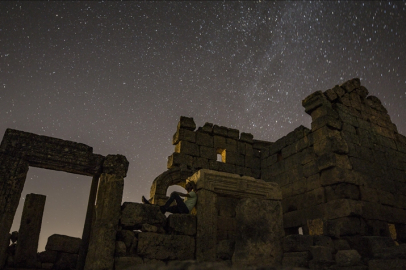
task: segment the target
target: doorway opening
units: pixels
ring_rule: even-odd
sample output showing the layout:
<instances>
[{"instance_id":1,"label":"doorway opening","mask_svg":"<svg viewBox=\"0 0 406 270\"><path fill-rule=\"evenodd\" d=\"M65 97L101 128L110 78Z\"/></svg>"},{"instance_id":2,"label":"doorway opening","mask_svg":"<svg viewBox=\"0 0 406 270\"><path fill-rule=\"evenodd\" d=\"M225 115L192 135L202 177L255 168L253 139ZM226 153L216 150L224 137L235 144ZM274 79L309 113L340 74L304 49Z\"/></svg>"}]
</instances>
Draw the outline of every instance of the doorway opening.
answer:
<instances>
[{"instance_id":1,"label":"doorway opening","mask_svg":"<svg viewBox=\"0 0 406 270\"><path fill-rule=\"evenodd\" d=\"M11 232L19 230L24 202L26 195L31 193L45 195L46 199L38 247L38 252L44 251L49 236L53 234L58 234L81 238L83 231L88 204L90 188L92 181L92 177L57 171L30 167L27 176L18 207L14 217L13 224L11 228Z\"/></svg>"}]
</instances>

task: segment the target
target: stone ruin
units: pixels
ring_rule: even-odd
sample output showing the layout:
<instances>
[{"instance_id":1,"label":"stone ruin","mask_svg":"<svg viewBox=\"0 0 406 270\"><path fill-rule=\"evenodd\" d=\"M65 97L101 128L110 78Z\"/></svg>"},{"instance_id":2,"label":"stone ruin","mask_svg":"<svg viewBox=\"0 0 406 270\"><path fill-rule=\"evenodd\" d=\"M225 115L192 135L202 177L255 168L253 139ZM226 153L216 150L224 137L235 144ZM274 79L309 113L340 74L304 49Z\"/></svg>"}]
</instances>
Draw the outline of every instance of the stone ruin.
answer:
<instances>
[{"instance_id":1,"label":"stone ruin","mask_svg":"<svg viewBox=\"0 0 406 270\"><path fill-rule=\"evenodd\" d=\"M306 269L357 270L406 269L406 137L399 133L378 98L370 95L359 79L353 79L326 91L318 91L305 98L301 103L312 118L311 129L301 126L275 142L255 140L251 134L208 123L196 129L193 118L181 117L173 141L176 150L168 159L167 170L154 179L151 188L151 205L122 201L123 186L129 163L122 155L96 155L88 145L7 129L0 147L0 269L72 269L83 270L166 269ZM37 253L38 240L46 197L38 194L27 194L19 231L9 233L21 194L29 166L69 172L93 177L85 223L81 239L62 235L52 235L48 240L45 252ZM190 215L172 214L167 217L160 212L158 206L166 201L168 187L174 185L184 186L189 181L196 182L198 198L196 207Z\"/></svg>"}]
</instances>

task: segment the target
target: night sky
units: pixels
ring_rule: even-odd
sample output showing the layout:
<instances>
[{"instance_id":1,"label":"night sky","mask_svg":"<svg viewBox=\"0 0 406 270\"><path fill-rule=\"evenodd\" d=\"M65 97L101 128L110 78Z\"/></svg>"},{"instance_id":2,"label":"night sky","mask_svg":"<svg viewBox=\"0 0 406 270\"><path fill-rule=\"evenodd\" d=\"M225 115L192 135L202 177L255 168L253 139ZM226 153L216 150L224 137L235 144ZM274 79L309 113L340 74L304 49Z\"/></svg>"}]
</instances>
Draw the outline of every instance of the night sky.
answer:
<instances>
[{"instance_id":1,"label":"night sky","mask_svg":"<svg viewBox=\"0 0 406 270\"><path fill-rule=\"evenodd\" d=\"M285 2L212 2L11 2L1 1L0 7L0 134L10 128L88 144L98 154L123 154L131 162L125 182L123 201L141 202L141 195L149 196L149 189L154 178L166 170L167 157L174 151L171 141L181 115L193 117L198 127L208 122L252 133L255 139L274 141L301 125L309 127L311 119L304 111L300 101L316 90L326 90L357 76L371 94L377 96L388 110L391 118L401 134L406 134L406 5L406 1L364 2L327 1ZM18 230L22 206L26 192L47 195L39 250L43 250L47 237L54 233L81 237L90 186L91 178L60 172L30 168L20 205L12 230Z\"/></svg>"}]
</instances>

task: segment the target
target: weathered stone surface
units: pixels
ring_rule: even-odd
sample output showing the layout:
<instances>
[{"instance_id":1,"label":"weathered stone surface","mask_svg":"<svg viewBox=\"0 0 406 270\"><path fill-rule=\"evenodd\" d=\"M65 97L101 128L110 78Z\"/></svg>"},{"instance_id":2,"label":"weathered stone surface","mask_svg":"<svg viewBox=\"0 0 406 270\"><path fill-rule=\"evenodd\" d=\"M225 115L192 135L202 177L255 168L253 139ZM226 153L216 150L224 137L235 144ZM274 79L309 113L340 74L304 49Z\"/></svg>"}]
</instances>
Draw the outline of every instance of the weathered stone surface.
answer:
<instances>
[{"instance_id":1,"label":"weathered stone surface","mask_svg":"<svg viewBox=\"0 0 406 270\"><path fill-rule=\"evenodd\" d=\"M115 250L115 256L117 257L121 257L126 255L126 246L124 242L120 241L116 241Z\"/></svg>"},{"instance_id":2,"label":"weathered stone surface","mask_svg":"<svg viewBox=\"0 0 406 270\"><path fill-rule=\"evenodd\" d=\"M175 145L180 141L188 141L194 143L196 142L196 136L195 132L187 129L181 128L176 131L177 132L173 135L173 139L172 144Z\"/></svg>"},{"instance_id":3,"label":"weathered stone surface","mask_svg":"<svg viewBox=\"0 0 406 270\"><path fill-rule=\"evenodd\" d=\"M166 235L150 233L140 233L138 236L138 242L137 253L148 258L162 260L183 260L194 259L195 246L195 242L194 238L189 236L183 235Z\"/></svg>"},{"instance_id":4,"label":"weathered stone surface","mask_svg":"<svg viewBox=\"0 0 406 270\"><path fill-rule=\"evenodd\" d=\"M332 249L328 247L318 246L310 246L309 249L312 255L313 261L313 262L320 261L328 262L332 261L333 257L332 256Z\"/></svg>"},{"instance_id":5,"label":"weathered stone surface","mask_svg":"<svg viewBox=\"0 0 406 270\"><path fill-rule=\"evenodd\" d=\"M194 130L196 129L196 125L193 119L194 118L189 117L181 116L177 127L179 128L177 129L183 128L189 130Z\"/></svg>"},{"instance_id":6,"label":"weathered stone surface","mask_svg":"<svg viewBox=\"0 0 406 270\"><path fill-rule=\"evenodd\" d=\"M218 259L225 260L231 260L234 252L235 245L235 241L233 240L221 240L217 245L216 252L216 256Z\"/></svg>"},{"instance_id":7,"label":"weathered stone surface","mask_svg":"<svg viewBox=\"0 0 406 270\"><path fill-rule=\"evenodd\" d=\"M196 234L196 216L194 215L177 214L173 214L169 216L167 221L167 225L170 231L179 234L189 235L192 236Z\"/></svg>"},{"instance_id":8,"label":"weathered stone surface","mask_svg":"<svg viewBox=\"0 0 406 270\"><path fill-rule=\"evenodd\" d=\"M117 270L135 269L139 269L137 267L138 265L142 265L144 263L142 258L137 256L135 257L118 257L114 258L114 269Z\"/></svg>"},{"instance_id":9,"label":"weathered stone surface","mask_svg":"<svg viewBox=\"0 0 406 270\"><path fill-rule=\"evenodd\" d=\"M151 205L143 204L139 203L125 202L122 207L120 224L123 228L130 229L141 229L142 225L146 223L153 225L164 226L166 221L166 217L160 211L159 207L155 205Z\"/></svg>"},{"instance_id":10,"label":"weathered stone surface","mask_svg":"<svg viewBox=\"0 0 406 270\"><path fill-rule=\"evenodd\" d=\"M304 251L300 252L285 252L283 256L283 260L282 264L284 268L293 267L308 267L309 261L311 259L311 255L309 251Z\"/></svg>"},{"instance_id":11,"label":"weathered stone surface","mask_svg":"<svg viewBox=\"0 0 406 270\"><path fill-rule=\"evenodd\" d=\"M186 141L181 141L177 143L175 147L175 152L192 156L199 156L199 148L197 144Z\"/></svg>"},{"instance_id":12,"label":"weathered stone surface","mask_svg":"<svg viewBox=\"0 0 406 270\"><path fill-rule=\"evenodd\" d=\"M396 270L402 270L406 269L406 260L397 259L391 260L384 260L380 259L382 260L372 260L368 261L368 269L371 270L381 270L385 269Z\"/></svg>"},{"instance_id":13,"label":"weathered stone surface","mask_svg":"<svg viewBox=\"0 0 406 270\"><path fill-rule=\"evenodd\" d=\"M43 214L46 198L46 196L31 193L26 195L23 211L20 224L19 235L19 239L17 243L16 251L14 259L14 263L18 266L23 267L35 267L37 263L37 251L42 221Z\"/></svg>"},{"instance_id":14,"label":"weathered stone surface","mask_svg":"<svg viewBox=\"0 0 406 270\"><path fill-rule=\"evenodd\" d=\"M78 257L78 255L77 254L67 253L60 253L59 257L56 263L54 264L53 269L58 270L71 270L75 269Z\"/></svg>"},{"instance_id":15,"label":"weathered stone surface","mask_svg":"<svg viewBox=\"0 0 406 270\"><path fill-rule=\"evenodd\" d=\"M245 142L251 144L253 143L253 135L249 133L245 133L243 131L240 135L240 141Z\"/></svg>"},{"instance_id":16,"label":"weathered stone surface","mask_svg":"<svg viewBox=\"0 0 406 270\"><path fill-rule=\"evenodd\" d=\"M283 251L282 242L284 234L282 222L282 211L280 202L250 198L241 199L236 208L236 213L237 233L234 254L232 260L235 263L242 265L264 265L275 266L281 264Z\"/></svg>"},{"instance_id":17,"label":"weathered stone surface","mask_svg":"<svg viewBox=\"0 0 406 270\"><path fill-rule=\"evenodd\" d=\"M336 253L335 258L336 262L338 266L344 267L353 266L359 265L361 262L361 257L359 253L355 250L340 250Z\"/></svg>"},{"instance_id":18,"label":"weathered stone surface","mask_svg":"<svg viewBox=\"0 0 406 270\"><path fill-rule=\"evenodd\" d=\"M46 251L56 251L68 253L78 253L81 242L81 239L64 235L54 234L49 237L47 243L46 248L45 246Z\"/></svg>"},{"instance_id":19,"label":"weathered stone surface","mask_svg":"<svg viewBox=\"0 0 406 270\"><path fill-rule=\"evenodd\" d=\"M290 236L286 236L283 240L283 248L284 252L297 252L308 251L311 245L312 247L313 245L313 237L309 235L288 235Z\"/></svg>"},{"instance_id":20,"label":"weathered stone surface","mask_svg":"<svg viewBox=\"0 0 406 270\"><path fill-rule=\"evenodd\" d=\"M58 252L56 251L51 250L48 250L38 253L38 258L41 263L55 263L57 259Z\"/></svg>"},{"instance_id":21,"label":"weathered stone surface","mask_svg":"<svg viewBox=\"0 0 406 270\"><path fill-rule=\"evenodd\" d=\"M120 241L124 242L126 247L129 248L131 245L135 237L135 233L133 231L129 230L122 230L117 233L117 240Z\"/></svg>"},{"instance_id":22,"label":"weathered stone surface","mask_svg":"<svg viewBox=\"0 0 406 270\"><path fill-rule=\"evenodd\" d=\"M145 223L145 224L142 225L141 230L142 232L146 232L161 233L165 233L165 230L161 227L160 227L153 225Z\"/></svg>"}]
</instances>

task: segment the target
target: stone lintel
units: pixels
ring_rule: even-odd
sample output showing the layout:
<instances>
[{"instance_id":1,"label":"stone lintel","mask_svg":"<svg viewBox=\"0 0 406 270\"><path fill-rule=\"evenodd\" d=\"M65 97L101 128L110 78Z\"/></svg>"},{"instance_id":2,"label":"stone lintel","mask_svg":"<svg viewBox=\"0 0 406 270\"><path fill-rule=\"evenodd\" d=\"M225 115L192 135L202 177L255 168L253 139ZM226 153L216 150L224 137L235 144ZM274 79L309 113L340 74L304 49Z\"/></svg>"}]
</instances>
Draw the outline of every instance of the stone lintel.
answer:
<instances>
[{"instance_id":1,"label":"stone lintel","mask_svg":"<svg viewBox=\"0 0 406 270\"><path fill-rule=\"evenodd\" d=\"M217 194L220 194L237 198L254 198L273 200L282 200L282 195L280 190L278 184L261 180L246 176L241 176L234 174L203 169L197 172L188 179L188 181L194 181L197 185L197 190L205 189L213 192Z\"/></svg>"},{"instance_id":2,"label":"stone lintel","mask_svg":"<svg viewBox=\"0 0 406 270\"><path fill-rule=\"evenodd\" d=\"M121 155L107 155L103 163L103 173L112 174L113 174L119 177L126 177L126 176L128 169L129 163L125 156Z\"/></svg>"}]
</instances>

